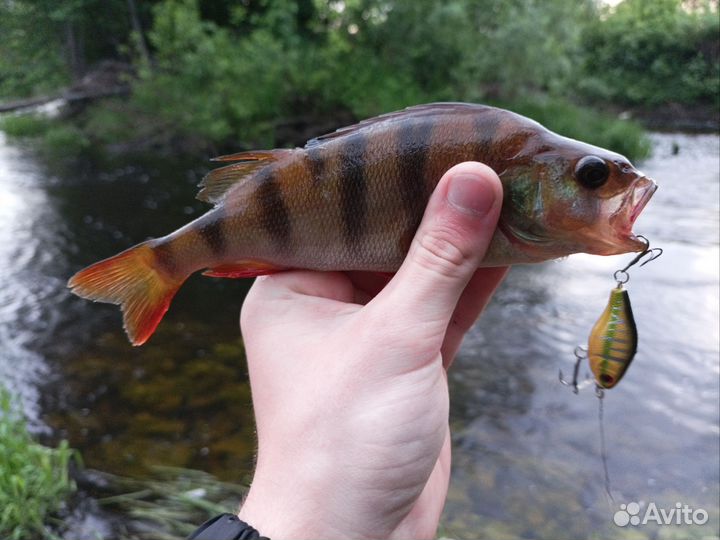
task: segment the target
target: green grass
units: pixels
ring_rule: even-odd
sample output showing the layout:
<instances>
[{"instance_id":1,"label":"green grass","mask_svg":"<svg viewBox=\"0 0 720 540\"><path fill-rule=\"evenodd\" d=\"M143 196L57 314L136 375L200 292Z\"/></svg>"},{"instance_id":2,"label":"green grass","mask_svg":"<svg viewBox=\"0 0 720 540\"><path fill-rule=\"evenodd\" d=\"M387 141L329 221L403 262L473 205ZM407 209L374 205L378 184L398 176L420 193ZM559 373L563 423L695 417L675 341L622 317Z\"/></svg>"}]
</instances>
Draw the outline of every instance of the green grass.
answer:
<instances>
[{"instance_id":1,"label":"green grass","mask_svg":"<svg viewBox=\"0 0 720 540\"><path fill-rule=\"evenodd\" d=\"M50 159L56 159L76 156L91 146L90 138L84 129L70 121L50 118L42 115L30 114L0 116L0 131L4 131L9 137L31 139L36 145L38 149Z\"/></svg>"},{"instance_id":2,"label":"green grass","mask_svg":"<svg viewBox=\"0 0 720 540\"><path fill-rule=\"evenodd\" d=\"M47 131L52 123L52 120L44 116L33 114L13 114L0 117L0 130L5 132L8 136L21 138L24 137L34 137L42 135Z\"/></svg>"},{"instance_id":3,"label":"green grass","mask_svg":"<svg viewBox=\"0 0 720 540\"><path fill-rule=\"evenodd\" d=\"M58 122L51 125L49 129L45 132L41 141L41 148L52 158L61 158L67 156L74 156L87 149L91 146L91 142L89 138L82 129L72 124Z\"/></svg>"},{"instance_id":4,"label":"green grass","mask_svg":"<svg viewBox=\"0 0 720 540\"><path fill-rule=\"evenodd\" d=\"M24 540L36 538L58 538L47 525L53 524L53 516L62 509L68 496L75 490L74 481L70 478L68 469L71 461L78 456L63 440L56 449L43 446L32 439L17 402L4 387L0 384L0 538L7 540Z\"/></svg>"},{"instance_id":5,"label":"green grass","mask_svg":"<svg viewBox=\"0 0 720 540\"><path fill-rule=\"evenodd\" d=\"M203 471L172 467L156 467L151 468L151 478L135 479L97 472L105 481L105 486L111 486L112 491L117 493L97 500L102 506L124 516L124 523L128 533L120 535L121 540L167 540L185 538L203 522L223 512L234 513L248 489L246 485L223 482Z\"/></svg>"}]
</instances>

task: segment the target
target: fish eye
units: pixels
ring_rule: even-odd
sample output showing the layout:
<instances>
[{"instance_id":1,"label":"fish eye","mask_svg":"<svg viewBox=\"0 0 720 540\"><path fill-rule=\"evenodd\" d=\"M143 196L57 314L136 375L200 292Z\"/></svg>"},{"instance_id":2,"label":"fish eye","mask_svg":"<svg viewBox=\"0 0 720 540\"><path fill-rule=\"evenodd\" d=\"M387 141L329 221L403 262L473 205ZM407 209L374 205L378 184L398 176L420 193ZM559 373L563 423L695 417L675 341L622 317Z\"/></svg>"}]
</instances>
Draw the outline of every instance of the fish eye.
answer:
<instances>
[{"instance_id":1,"label":"fish eye","mask_svg":"<svg viewBox=\"0 0 720 540\"><path fill-rule=\"evenodd\" d=\"M575 177L580 184L589 189L596 189L602 186L608 179L610 171L608 166L604 160L596 156L589 155L582 158L577 164L575 168Z\"/></svg>"}]
</instances>

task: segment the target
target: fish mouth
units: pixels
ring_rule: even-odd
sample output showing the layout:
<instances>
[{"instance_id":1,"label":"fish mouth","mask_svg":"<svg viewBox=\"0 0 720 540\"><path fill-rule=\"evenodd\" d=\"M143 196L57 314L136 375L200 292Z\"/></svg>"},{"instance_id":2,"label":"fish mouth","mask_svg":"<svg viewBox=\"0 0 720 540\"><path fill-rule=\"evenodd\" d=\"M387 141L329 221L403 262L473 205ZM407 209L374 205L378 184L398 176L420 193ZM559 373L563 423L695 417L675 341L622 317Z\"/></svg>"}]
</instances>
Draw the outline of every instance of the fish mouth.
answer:
<instances>
[{"instance_id":1,"label":"fish mouth","mask_svg":"<svg viewBox=\"0 0 720 540\"><path fill-rule=\"evenodd\" d=\"M652 197L658 187L654 181L646 176L640 176L626 193L615 211L611 213L609 220L613 235L608 247L615 250L604 253L608 255L613 254L618 254L633 251L641 251L645 249L647 244L632 232L632 227L644 208Z\"/></svg>"},{"instance_id":2,"label":"fish mouth","mask_svg":"<svg viewBox=\"0 0 720 540\"><path fill-rule=\"evenodd\" d=\"M638 175L628 187L613 197L603 200L597 209L593 225L577 230L553 234L545 230L534 230L514 225L512 220L502 214L497 226L508 241L524 253L525 262L540 261L555 257L565 256L571 253L582 252L597 255L612 255L644 251L647 247L647 241L631 232L633 225L657 189L657 184L651 179L643 175Z\"/></svg>"}]
</instances>

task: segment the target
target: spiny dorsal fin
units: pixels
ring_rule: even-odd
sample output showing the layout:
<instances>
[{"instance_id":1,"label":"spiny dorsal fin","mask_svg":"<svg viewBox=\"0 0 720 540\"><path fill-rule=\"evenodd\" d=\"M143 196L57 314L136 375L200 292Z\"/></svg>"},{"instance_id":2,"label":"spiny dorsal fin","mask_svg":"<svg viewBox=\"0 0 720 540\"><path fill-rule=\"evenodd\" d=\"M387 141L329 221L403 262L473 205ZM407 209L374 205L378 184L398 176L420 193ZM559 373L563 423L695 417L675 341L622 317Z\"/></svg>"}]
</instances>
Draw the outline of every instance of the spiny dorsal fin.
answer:
<instances>
[{"instance_id":1,"label":"spiny dorsal fin","mask_svg":"<svg viewBox=\"0 0 720 540\"><path fill-rule=\"evenodd\" d=\"M217 205L221 202L227 192L230 188L243 180L252 176L260 169L282 158L293 150L277 149L276 150L243 152L214 158L210 161L231 162L238 162L210 171L199 184L201 188L196 197L199 200Z\"/></svg>"},{"instance_id":2,"label":"spiny dorsal fin","mask_svg":"<svg viewBox=\"0 0 720 540\"><path fill-rule=\"evenodd\" d=\"M432 115L444 112L453 112L467 110L473 110L488 109L488 106L469 103L453 102L440 102L411 106L401 110L383 114L363 120L355 124L337 129L336 131L316 137L306 142L305 149L339 137L350 134L359 130L384 122L390 122L402 120L411 117L416 118L428 115Z\"/></svg>"}]
</instances>

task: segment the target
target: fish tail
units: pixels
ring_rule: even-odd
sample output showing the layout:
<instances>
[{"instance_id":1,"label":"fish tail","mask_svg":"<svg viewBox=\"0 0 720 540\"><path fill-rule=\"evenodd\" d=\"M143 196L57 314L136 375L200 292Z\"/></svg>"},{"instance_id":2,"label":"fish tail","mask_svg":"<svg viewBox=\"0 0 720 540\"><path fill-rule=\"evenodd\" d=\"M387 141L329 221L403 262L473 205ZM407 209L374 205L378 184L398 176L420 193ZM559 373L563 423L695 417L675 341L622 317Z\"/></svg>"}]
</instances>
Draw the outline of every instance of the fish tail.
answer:
<instances>
[{"instance_id":1,"label":"fish tail","mask_svg":"<svg viewBox=\"0 0 720 540\"><path fill-rule=\"evenodd\" d=\"M74 294L93 301L110 303L120 305L123 313L125 331L133 345L138 346L144 344L153 333L166 312L173 297L187 276L177 278L162 270L158 263L158 258L149 242L144 242L110 258L98 262L80 271L70 278L68 286Z\"/></svg>"}]
</instances>

